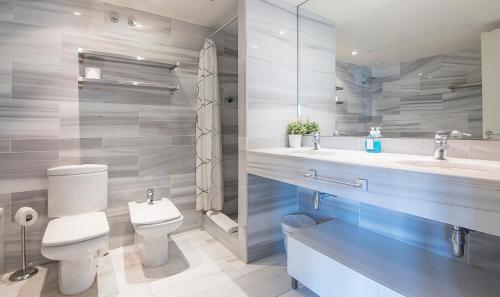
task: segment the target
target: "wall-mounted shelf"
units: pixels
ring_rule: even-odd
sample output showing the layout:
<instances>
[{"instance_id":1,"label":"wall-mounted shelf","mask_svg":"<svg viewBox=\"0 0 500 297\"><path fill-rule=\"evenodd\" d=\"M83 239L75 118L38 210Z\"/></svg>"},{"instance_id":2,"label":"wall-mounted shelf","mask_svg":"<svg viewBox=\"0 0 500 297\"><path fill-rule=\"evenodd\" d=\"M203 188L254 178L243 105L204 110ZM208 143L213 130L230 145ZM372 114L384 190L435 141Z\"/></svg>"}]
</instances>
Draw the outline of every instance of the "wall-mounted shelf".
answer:
<instances>
[{"instance_id":1,"label":"wall-mounted shelf","mask_svg":"<svg viewBox=\"0 0 500 297\"><path fill-rule=\"evenodd\" d=\"M170 62L152 59L147 58L139 56L133 56L123 55L105 52L89 50L78 48L78 55L80 63L81 63L86 59L124 63L140 65L146 66L161 67L167 68L173 71L180 66L180 62Z\"/></svg>"},{"instance_id":2,"label":"wall-mounted shelf","mask_svg":"<svg viewBox=\"0 0 500 297\"><path fill-rule=\"evenodd\" d=\"M178 86L171 86L153 83L130 81L109 80L103 79L95 79L91 78L79 77L78 80L78 86L80 90L85 85L99 85L120 86L155 89L162 90L166 90L172 93L180 89Z\"/></svg>"}]
</instances>

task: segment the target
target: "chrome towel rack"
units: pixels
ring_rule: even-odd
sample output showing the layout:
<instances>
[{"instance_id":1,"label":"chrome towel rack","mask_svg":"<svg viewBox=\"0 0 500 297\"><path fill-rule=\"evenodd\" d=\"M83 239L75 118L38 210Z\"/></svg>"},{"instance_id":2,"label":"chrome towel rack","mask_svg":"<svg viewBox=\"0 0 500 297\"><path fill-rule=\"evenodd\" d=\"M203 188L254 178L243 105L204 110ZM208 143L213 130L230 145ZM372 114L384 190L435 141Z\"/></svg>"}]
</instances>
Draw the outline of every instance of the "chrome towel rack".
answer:
<instances>
[{"instance_id":1,"label":"chrome towel rack","mask_svg":"<svg viewBox=\"0 0 500 297\"><path fill-rule=\"evenodd\" d=\"M368 190L368 180L359 178L358 177L354 183L336 180L317 176L316 171L314 170L310 170L306 173L302 174L303 177L310 179L322 181L331 183L350 187L361 190L366 191Z\"/></svg>"},{"instance_id":2,"label":"chrome towel rack","mask_svg":"<svg viewBox=\"0 0 500 297\"><path fill-rule=\"evenodd\" d=\"M162 67L167 68L173 71L180 66L180 62L170 62L159 60L152 59L139 56L131 56L112 53L99 51L90 50L78 48L78 52L79 62L82 63L86 59L124 63L140 65L158 67Z\"/></svg>"},{"instance_id":3,"label":"chrome towel rack","mask_svg":"<svg viewBox=\"0 0 500 297\"><path fill-rule=\"evenodd\" d=\"M81 49L83 48L78 48L78 57L80 63L84 63L86 59L92 60L131 64L136 65L145 66L166 68L170 70L170 74L174 74L176 69L180 66L180 62L169 62L151 59L139 56L129 56L106 52ZM97 78L80 77L78 79L78 88L82 89L85 85L118 86L138 88L147 88L151 89L164 90L168 91L171 95L176 91L180 90L180 86L176 85L175 86L156 83L138 81L116 80L112 80Z\"/></svg>"}]
</instances>

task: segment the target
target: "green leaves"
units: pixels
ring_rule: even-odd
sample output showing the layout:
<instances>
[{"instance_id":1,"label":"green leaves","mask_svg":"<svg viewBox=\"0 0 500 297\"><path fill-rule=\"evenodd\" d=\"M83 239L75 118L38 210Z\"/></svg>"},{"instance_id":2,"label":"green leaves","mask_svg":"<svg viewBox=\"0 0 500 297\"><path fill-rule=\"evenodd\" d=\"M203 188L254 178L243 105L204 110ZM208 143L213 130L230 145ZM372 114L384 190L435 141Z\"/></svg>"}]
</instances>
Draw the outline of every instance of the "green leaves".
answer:
<instances>
[{"instance_id":1,"label":"green leaves","mask_svg":"<svg viewBox=\"0 0 500 297\"><path fill-rule=\"evenodd\" d=\"M287 133L291 135L302 135L315 133L320 131L320 127L318 123L307 120L305 121L299 119L295 121L288 124L287 129Z\"/></svg>"},{"instance_id":2,"label":"green leaves","mask_svg":"<svg viewBox=\"0 0 500 297\"><path fill-rule=\"evenodd\" d=\"M312 134L318 132L320 132L320 127L318 123L307 120L304 124L304 126L306 130L306 134Z\"/></svg>"}]
</instances>

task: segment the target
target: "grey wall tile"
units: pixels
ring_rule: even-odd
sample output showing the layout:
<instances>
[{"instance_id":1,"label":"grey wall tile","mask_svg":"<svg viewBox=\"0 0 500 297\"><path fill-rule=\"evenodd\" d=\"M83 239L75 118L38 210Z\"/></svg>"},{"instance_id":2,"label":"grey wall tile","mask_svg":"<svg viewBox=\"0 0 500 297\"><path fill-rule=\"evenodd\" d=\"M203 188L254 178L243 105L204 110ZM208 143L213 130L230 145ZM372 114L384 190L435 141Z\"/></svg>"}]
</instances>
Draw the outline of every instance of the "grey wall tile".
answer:
<instances>
[{"instance_id":1,"label":"grey wall tile","mask_svg":"<svg viewBox=\"0 0 500 297\"><path fill-rule=\"evenodd\" d=\"M338 219L357 226L359 222L359 202L351 199L347 199L326 194L327 193L322 193L322 197L324 197L320 202L320 208L318 211L314 210L313 203L313 195L315 191L303 188L298 188L298 212L301 213L306 214L318 222L325 221L331 219Z\"/></svg>"},{"instance_id":2,"label":"grey wall tile","mask_svg":"<svg viewBox=\"0 0 500 297\"><path fill-rule=\"evenodd\" d=\"M8 100L0 99L0 139L19 138L53 138L59 136L59 109L57 102L47 101L42 102L40 101L14 100Z\"/></svg>"},{"instance_id":3,"label":"grey wall tile","mask_svg":"<svg viewBox=\"0 0 500 297\"><path fill-rule=\"evenodd\" d=\"M47 152L37 152L15 153L0 153L0 178L14 178L21 179L19 178L46 177L46 169L58 166L59 164L59 153L56 151L51 151Z\"/></svg>"},{"instance_id":4,"label":"grey wall tile","mask_svg":"<svg viewBox=\"0 0 500 297\"><path fill-rule=\"evenodd\" d=\"M183 227L182 225L176 232L181 232L185 230L196 228L200 227L200 212L195 210L196 206L195 173L187 173L185 174L177 174L171 176L171 200L181 212L184 217Z\"/></svg>"},{"instance_id":5,"label":"grey wall tile","mask_svg":"<svg viewBox=\"0 0 500 297\"><path fill-rule=\"evenodd\" d=\"M9 140L0 140L0 153L10 152L11 148L11 141Z\"/></svg>"},{"instance_id":6,"label":"grey wall tile","mask_svg":"<svg viewBox=\"0 0 500 297\"><path fill-rule=\"evenodd\" d=\"M164 137L122 137L104 138L102 139L103 143L103 149L117 149L138 150L143 147L156 146L165 146L172 145L174 141L172 137L168 136Z\"/></svg>"},{"instance_id":7,"label":"grey wall tile","mask_svg":"<svg viewBox=\"0 0 500 297\"><path fill-rule=\"evenodd\" d=\"M335 137L321 137L321 147L326 148L334 149L349 150L362 150L361 143L361 139L357 137ZM302 145L306 147L312 147L312 136L302 136Z\"/></svg>"},{"instance_id":8,"label":"grey wall tile","mask_svg":"<svg viewBox=\"0 0 500 297\"><path fill-rule=\"evenodd\" d=\"M13 16L13 1L15 0L1 0L0 3L0 20L5 21L12 20Z\"/></svg>"},{"instance_id":9,"label":"grey wall tile","mask_svg":"<svg viewBox=\"0 0 500 297\"><path fill-rule=\"evenodd\" d=\"M494 236L480 232L472 231L468 237L469 241L469 261L470 265L499 274L500 274L500 249L498 248L500 244L500 237Z\"/></svg>"},{"instance_id":10,"label":"grey wall tile","mask_svg":"<svg viewBox=\"0 0 500 297\"><path fill-rule=\"evenodd\" d=\"M137 177L139 174L139 153L136 151L113 149L109 149L105 150L69 150L60 152L60 165L85 164L104 164L108 165L108 174L109 178Z\"/></svg>"},{"instance_id":11,"label":"grey wall tile","mask_svg":"<svg viewBox=\"0 0 500 297\"><path fill-rule=\"evenodd\" d=\"M78 68L74 66L48 65L32 64L22 64L14 63L12 71L12 96L17 99L50 100L79 101L79 91L74 85L78 78Z\"/></svg>"},{"instance_id":12,"label":"grey wall tile","mask_svg":"<svg viewBox=\"0 0 500 297\"><path fill-rule=\"evenodd\" d=\"M49 27L56 27L66 31L77 32L81 34L96 34L100 33L104 21L103 6L103 2L94 0L86 1L68 0L64 1L50 0L16 0L15 5L14 20L20 22L34 24ZM75 15L74 12L79 12L81 15Z\"/></svg>"},{"instance_id":13,"label":"grey wall tile","mask_svg":"<svg viewBox=\"0 0 500 297\"><path fill-rule=\"evenodd\" d=\"M247 245L249 262L283 250L283 238L280 221L282 217L288 214L292 214L297 213L297 187L292 185L252 175L248 175L248 200Z\"/></svg>"},{"instance_id":14,"label":"grey wall tile","mask_svg":"<svg viewBox=\"0 0 500 297\"><path fill-rule=\"evenodd\" d=\"M0 219L0 273L5 273L4 252L4 243L6 235L10 232L10 206L11 200L10 194L0 194L0 208L3 208L4 214Z\"/></svg>"},{"instance_id":15,"label":"grey wall tile","mask_svg":"<svg viewBox=\"0 0 500 297\"><path fill-rule=\"evenodd\" d=\"M174 175L188 173L193 173L195 169L194 150L194 146L169 146L165 147L148 147L140 149L139 164L139 172L140 176Z\"/></svg>"},{"instance_id":16,"label":"grey wall tile","mask_svg":"<svg viewBox=\"0 0 500 297\"><path fill-rule=\"evenodd\" d=\"M406 214L401 213L390 210L361 203L360 206L360 217L359 226L403 242L432 252L446 257L453 258L450 252L451 248L450 240L451 236L451 226L437 222ZM463 258L456 259L465 262L469 261L467 253ZM466 246L466 251L469 249Z\"/></svg>"},{"instance_id":17,"label":"grey wall tile","mask_svg":"<svg viewBox=\"0 0 500 297\"><path fill-rule=\"evenodd\" d=\"M25 152L48 151L74 150L97 149L102 149L102 138L72 138L70 139L18 139L12 140L11 148L12 152Z\"/></svg>"},{"instance_id":18,"label":"grey wall tile","mask_svg":"<svg viewBox=\"0 0 500 297\"><path fill-rule=\"evenodd\" d=\"M0 98L11 98L12 96L12 63L10 59L11 58L4 57L0 58ZM0 14L1 16L1 11Z\"/></svg>"},{"instance_id":19,"label":"grey wall tile","mask_svg":"<svg viewBox=\"0 0 500 297\"><path fill-rule=\"evenodd\" d=\"M163 121L140 121L140 136L163 136L186 135L195 135L195 122L182 122L165 120Z\"/></svg>"},{"instance_id":20,"label":"grey wall tile","mask_svg":"<svg viewBox=\"0 0 500 297\"><path fill-rule=\"evenodd\" d=\"M491 160L496 161L500 161L500 141L470 141L470 158L475 159Z\"/></svg>"},{"instance_id":21,"label":"grey wall tile","mask_svg":"<svg viewBox=\"0 0 500 297\"><path fill-rule=\"evenodd\" d=\"M116 137L139 136L139 112L136 106L124 104L94 103L90 103L84 102L80 103L72 102L60 102L61 137Z\"/></svg>"},{"instance_id":22,"label":"grey wall tile","mask_svg":"<svg viewBox=\"0 0 500 297\"><path fill-rule=\"evenodd\" d=\"M0 48L4 56L11 58L14 63L51 63L56 64L61 61L61 37L59 32L50 28L20 23L8 22L0 22L0 38L2 41Z\"/></svg>"}]
</instances>

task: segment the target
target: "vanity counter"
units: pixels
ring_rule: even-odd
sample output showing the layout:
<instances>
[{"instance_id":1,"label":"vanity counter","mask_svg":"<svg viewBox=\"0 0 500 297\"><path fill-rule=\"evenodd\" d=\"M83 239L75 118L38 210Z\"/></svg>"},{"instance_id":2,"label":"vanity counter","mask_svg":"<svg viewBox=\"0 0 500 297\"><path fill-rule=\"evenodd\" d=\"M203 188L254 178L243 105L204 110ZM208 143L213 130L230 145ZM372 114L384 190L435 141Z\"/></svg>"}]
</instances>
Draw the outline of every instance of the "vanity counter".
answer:
<instances>
[{"instance_id":1,"label":"vanity counter","mask_svg":"<svg viewBox=\"0 0 500 297\"><path fill-rule=\"evenodd\" d=\"M429 156L388 153L369 153L362 151L343 150L333 149L323 149L315 151L310 148L293 149L289 148L269 148L271 149L250 150L249 153L263 154L319 160L326 162L330 162L339 164L389 169L441 175L464 178L471 178L495 181L500 185L500 162L469 159L451 158L444 160L438 160Z\"/></svg>"},{"instance_id":2,"label":"vanity counter","mask_svg":"<svg viewBox=\"0 0 500 297\"><path fill-rule=\"evenodd\" d=\"M331 194L445 223L500 236L500 172L500 162L463 159L436 160L431 157L411 155L384 153L376 154L357 151L326 149L314 151L310 148L293 149L287 148L273 148L246 151L247 173ZM360 181L366 181L368 188L352 186ZM311 171L321 179L310 178Z\"/></svg>"}]
</instances>

